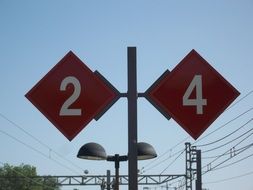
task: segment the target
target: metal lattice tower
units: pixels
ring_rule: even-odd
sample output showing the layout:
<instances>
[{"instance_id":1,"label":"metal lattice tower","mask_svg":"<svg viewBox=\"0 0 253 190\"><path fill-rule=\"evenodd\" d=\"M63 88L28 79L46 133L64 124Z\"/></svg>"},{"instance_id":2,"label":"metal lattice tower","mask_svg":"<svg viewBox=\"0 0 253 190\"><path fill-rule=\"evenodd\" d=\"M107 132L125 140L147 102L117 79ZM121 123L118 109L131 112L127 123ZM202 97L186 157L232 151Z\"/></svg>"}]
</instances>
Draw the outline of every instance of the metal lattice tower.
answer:
<instances>
[{"instance_id":1,"label":"metal lattice tower","mask_svg":"<svg viewBox=\"0 0 253 190\"><path fill-rule=\"evenodd\" d=\"M194 178L194 173L196 173L197 163L197 153L196 146L191 146L191 144L189 143L185 143L186 159L186 169L185 184L186 190L192 190L192 182Z\"/></svg>"}]
</instances>

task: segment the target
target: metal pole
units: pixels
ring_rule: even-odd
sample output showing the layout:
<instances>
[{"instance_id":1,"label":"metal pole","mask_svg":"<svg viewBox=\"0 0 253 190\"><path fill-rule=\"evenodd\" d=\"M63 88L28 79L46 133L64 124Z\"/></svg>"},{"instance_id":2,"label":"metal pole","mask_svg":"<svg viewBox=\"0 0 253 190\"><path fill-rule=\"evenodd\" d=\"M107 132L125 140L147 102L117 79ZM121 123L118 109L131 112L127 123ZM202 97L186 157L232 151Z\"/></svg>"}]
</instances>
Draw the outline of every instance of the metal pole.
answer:
<instances>
[{"instance_id":1,"label":"metal pole","mask_svg":"<svg viewBox=\"0 0 253 190\"><path fill-rule=\"evenodd\" d=\"M115 190L119 190L119 165L120 159L119 158L119 154L115 154Z\"/></svg>"},{"instance_id":2,"label":"metal pole","mask_svg":"<svg viewBox=\"0 0 253 190\"><path fill-rule=\"evenodd\" d=\"M191 145L188 141L186 144L185 142L185 149L186 155L185 153L186 157L185 159L186 161L186 168L185 181L186 179L185 186L186 190L192 190L192 150Z\"/></svg>"},{"instance_id":3,"label":"metal pole","mask_svg":"<svg viewBox=\"0 0 253 190\"><path fill-rule=\"evenodd\" d=\"M107 183L106 181L107 186L107 190L110 190L111 180L110 182L111 173L110 175L110 170L107 170Z\"/></svg>"},{"instance_id":4,"label":"metal pole","mask_svg":"<svg viewBox=\"0 0 253 190\"><path fill-rule=\"evenodd\" d=\"M137 95L138 97L137 88L137 82L136 61L136 47L128 47L128 90L127 94L128 100L128 157L129 159L128 164L129 186L129 190L138 190L137 171Z\"/></svg>"},{"instance_id":5,"label":"metal pole","mask_svg":"<svg viewBox=\"0 0 253 190\"><path fill-rule=\"evenodd\" d=\"M197 167L196 165L197 169L197 175L196 186L196 190L202 190L202 175L201 166L202 168L201 163L201 150L196 150L197 158Z\"/></svg>"}]
</instances>

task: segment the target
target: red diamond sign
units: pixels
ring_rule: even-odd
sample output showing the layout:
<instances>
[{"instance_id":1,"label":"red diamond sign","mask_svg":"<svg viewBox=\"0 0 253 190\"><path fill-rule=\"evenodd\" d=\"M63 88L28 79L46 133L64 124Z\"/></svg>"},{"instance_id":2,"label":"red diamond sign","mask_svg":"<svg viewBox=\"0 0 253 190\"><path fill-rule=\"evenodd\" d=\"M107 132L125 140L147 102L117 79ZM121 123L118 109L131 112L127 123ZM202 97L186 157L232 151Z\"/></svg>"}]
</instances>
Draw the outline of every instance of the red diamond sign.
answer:
<instances>
[{"instance_id":1,"label":"red diamond sign","mask_svg":"<svg viewBox=\"0 0 253 190\"><path fill-rule=\"evenodd\" d=\"M163 75L147 92L147 99L159 109L168 118L171 116L180 125L196 140L213 122L235 99L240 93L227 81L205 60L193 49L170 73L168 72Z\"/></svg>"},{"instance_id":2,"label":"red diamond sign","mask_svg":"<svg viewBox=\"0 0 253 190\"><path fill-rule=\"evenodd\" d=\"M46 74L25 96L55 125L70 141L94 118L98 117L118 99L117 91L106 81L101 77L91 71L75 54L70 51L67 55Z\"/></svg>"}]
</instances>

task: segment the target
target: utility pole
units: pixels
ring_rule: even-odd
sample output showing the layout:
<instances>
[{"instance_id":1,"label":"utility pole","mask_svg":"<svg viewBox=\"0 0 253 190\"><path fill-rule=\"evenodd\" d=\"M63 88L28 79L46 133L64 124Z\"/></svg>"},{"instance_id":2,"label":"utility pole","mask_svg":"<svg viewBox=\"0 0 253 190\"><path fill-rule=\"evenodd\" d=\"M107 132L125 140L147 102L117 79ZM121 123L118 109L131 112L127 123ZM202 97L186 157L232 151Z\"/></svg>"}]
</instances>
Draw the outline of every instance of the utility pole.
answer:
<instances>
[{"instance_id":1,"label":"utility pole","mask_svg":"<svg viewBox=\"0 0 253 190\"><path fill-rule=\"evenodd\" d=\"M110 179L111 177L110 170L107 170L106 177L106 184L107 190L110 190L110 186L111 182Z\"/></svg>"},{"instance_id":2,"label":"utility pole","mask_svg":"<svg viewBox=\"0 0 253 190\"><path fill-rule=\"evenodd\" d=\"M196 172L197 172L196 188L196 190L202 190L202 173L201 166L202 168L201 164L202 166L201 161L201 150L196 150L197 156Z\"/></svg>"},{"instance_id":3,"label":"utility pole","mask_svg":"<svg viewBox=\"0 0 253 190\"><path fill-rule=\"evenodd\" d=\"M186 190L192 190L192 182L194 178L194 174L196 174L197 178L195 185L196 189L197 190L202 190L202 182L201 157L201 150L196 149L196 146L191 146L191 144L189 143L185 143L186 149L185 147L186 153L186 171L185 180L186 178L185 186Z\"/></svg>"}]
</instances>

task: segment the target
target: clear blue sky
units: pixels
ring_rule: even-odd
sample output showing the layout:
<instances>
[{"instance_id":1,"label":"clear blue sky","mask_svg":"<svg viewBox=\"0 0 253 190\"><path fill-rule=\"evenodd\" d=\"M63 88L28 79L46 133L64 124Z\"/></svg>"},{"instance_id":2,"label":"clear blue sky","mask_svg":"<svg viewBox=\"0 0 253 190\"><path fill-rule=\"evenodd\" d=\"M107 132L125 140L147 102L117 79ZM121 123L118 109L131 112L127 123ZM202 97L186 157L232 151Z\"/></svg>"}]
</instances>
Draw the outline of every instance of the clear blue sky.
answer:
<instances>
[{"instance_id":1,"label":"clear blue sky","mask_svg":"<svg viewBox=\"0 0 253 190\"><path fill-rule=\"evenodd\" d=\"M74 140L70 142L23 96L71 49L93 71L97 70L121 92L126 92L127 86L127 46L136 46L138 59L138 91L143 92L167 69L172 70L193 48L198 52L235 87L242 93L235 102L243 98L240 102L222 114L200 138L210 133L237 116L253 107L253 94L243 97L253 90L252 80L253 26L253 0L236 1L232 0L218 1L153 1L149 0L131 1L94 1L89 0L71 1L64 0L52 1L28 1L0 0L0 77L1 81L0 106L0 139L1 163L7 163L17 165L22 163L35 165L39 175L71 175L82 174L82 170L88 169L90 175L105 174L108 168L114 173L114 167L113 163L80 160L75 157L81 146L88 142L96 142L102 144L109 154L127 154L127 101L121 98L100 120L91 122ZM139 162L139 169L145 166L146 174L160 174L171 162L175 157L158 164L174 153L184 148L184 142L169 151L172 147L187 137L187 133L173 120L169 121L144 99L138 99L138 140L147 142L153 145L159 156L168 151L165 156L157 160L152 164L148 161ZM234 190L240 189L253 190L252 175L219 183L208 183L245 174L253 171L253 158L249 157L245 160L219 170L209 172L203 176L203 187L213 190L227 189ZM212 142L229 134L251 119L253 111L249 111L241 117L230 123L223 128L195 144L199 145ZM252 121L239 131L223 140L209 146L201 147L203 151L211 149L230 141L252 128ZM166 170L164 174L185 173L185 156L181 156L173 165ZM245 137L213 151L203 153L203 157L214 156L224 153ZM220 166L224 166L244 158L253 153L252 147ZM253 142L251 135L236 148L243 147ZM127 163L121 163L120 174L127 174ZM55 160L77 172L74 173L52 160ZM202 165L204 166L214 159L204 159ZM33 139L38 139L50 148L47 148ZM213 165L220 163L230 155L217 161ZM66 159L77 165L79 168L72 166ZM64 159L58 157L54 151L62 155ZM222 96L217 88L217 98ZM24 143L34 148L37 152L27 147ZM195 143L191 137L186 140ZM90 187L87 189L99 189L99 187ZM27 131L30 136L22 132Z\"/></svg>"}]
</instances>

